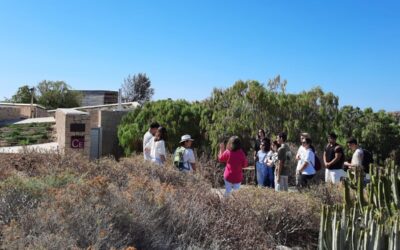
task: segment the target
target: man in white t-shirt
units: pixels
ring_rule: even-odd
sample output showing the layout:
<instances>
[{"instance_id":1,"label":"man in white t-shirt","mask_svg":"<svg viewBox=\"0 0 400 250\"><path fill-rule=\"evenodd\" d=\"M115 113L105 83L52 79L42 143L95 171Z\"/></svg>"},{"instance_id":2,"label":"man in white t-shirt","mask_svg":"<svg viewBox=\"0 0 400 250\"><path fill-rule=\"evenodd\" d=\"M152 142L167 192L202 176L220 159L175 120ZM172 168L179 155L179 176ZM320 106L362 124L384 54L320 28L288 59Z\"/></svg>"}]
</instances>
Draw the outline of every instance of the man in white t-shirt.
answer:
<instances>
[{"instance_id":1,"label":"man in white t-shirt","mask_svg":"<svg viewBox=\"0 0 400 250\"><path fill-rule=\"evenodd\" d=\"M354 138L350 138L347 142L348 147L354 152L352 156L351 163L345 162L344 165L348 167L350 171L355 171L356 174L363 174L363 166L362 164L364 155L363 151L358 145L358 143L356 139Z\"/></svg>"},{"instance_id":2,"label":"man in white t-shirt","mask_svg":"<svg viewBox=\"0 0 400 250\"><path fill-rule=\"evenodd\" d=\"M176 162L180 162L179 166L179 170L185 172L196 171L196 166L194 153L192 149L191 148L193 140L190 135L183 135L181 138L180 144L181 146L176 149L174 159L174 163Z\"/></svg>"},{"instance_id":3,"label":"man in white t-shirt","mask_svg":"<svg viewBox=\"0 0 400 250\"><path fill-rule=\"evenodd\" d=\"M151 123L149 128L147 132L145 134L143 138L143 151L144 159L147 160L151 160L150 154L150 150L148 149L146 149L146 145L152 140L157 130L160 126L157 122L152 122L154 123Z\"/></svg>"}]
</instances>

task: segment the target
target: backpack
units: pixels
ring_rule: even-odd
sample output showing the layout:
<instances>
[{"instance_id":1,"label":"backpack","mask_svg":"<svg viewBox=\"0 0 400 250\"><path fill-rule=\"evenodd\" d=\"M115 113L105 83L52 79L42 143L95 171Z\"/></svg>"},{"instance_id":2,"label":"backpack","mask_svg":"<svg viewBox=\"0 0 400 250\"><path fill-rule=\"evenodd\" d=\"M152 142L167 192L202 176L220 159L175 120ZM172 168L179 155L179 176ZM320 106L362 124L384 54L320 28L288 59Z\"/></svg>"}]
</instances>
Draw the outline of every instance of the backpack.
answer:
<instances>
[{"instance_id":1,"label":"backpack","mask_svg":"<svg viewBox=\"0 0 400 250\"><path fill-rule=\"evenodd\" d=\"M184 164L183 157L185 150L185 148L181 146L175 150L173 161L174 165L174 166L180 170L184 169Z\"/></svg>"},{"instance_id":2,"label":"backpack","mask_svg":"<svg viewBox=\"0 0 400 250\"><path fill-rule=\"evenodd\" d=\"M369 173L369 165L373 163L374 162L372 153L369 151L365 149L361 149L363 150L363 156L362 165L364 169L365 174L366 173Z\"/></svg>"},{"instance_id":3,"label":"backpack","mask_svg":"<svg viewBox=\"0 0 400 250\"><path fill-rule=\"evenodd\" d=\"M319 158L315 153L315 160L314 169L317 171L321 170L322 166L321 168L321 163Z\"/></svg>"}]
</instances>

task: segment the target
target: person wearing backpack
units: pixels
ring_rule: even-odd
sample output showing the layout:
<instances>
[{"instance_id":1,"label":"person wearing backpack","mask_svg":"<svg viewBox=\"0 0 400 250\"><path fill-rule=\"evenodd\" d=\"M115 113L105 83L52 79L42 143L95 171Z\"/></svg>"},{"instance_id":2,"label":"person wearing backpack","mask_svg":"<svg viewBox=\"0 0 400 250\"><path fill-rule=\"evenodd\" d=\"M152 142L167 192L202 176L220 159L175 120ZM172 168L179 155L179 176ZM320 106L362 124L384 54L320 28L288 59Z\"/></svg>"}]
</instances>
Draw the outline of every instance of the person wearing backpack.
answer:
<instances>
[{"instance_id":1,"label":"person wearing backpack","mask_svg":"<svg viewBox=\"0 0 400 250\"><path fill-rule=\"evenodd\" d=\"M340 184L341 178L348 176L343 169L344 158L345 159L343 148L338 144L336 143L337 135L332 132L328 134L328 144L325 149L323 156L323 160L326 168L325 173L325 182L330 183L336 184Z\"/></svg>"},{"instance_id":2,"label":"person wearing backpack","mask_svg":"<svg viewBox=\"0 0 400 250\"><path fill-rule=\"evenodd\" d=\"M350 164L349 162L345 162L344 164L350 171L354 171L357 178L357 175L364 175L364 168L363 163L364 153L362 149L358 144L357 139L356 139L352 137L347 140L347 144L348 146L353 152L352 158Z\"/></svg>"},{"instance_id":3,"label":"person wearing backpack","mask_svg":"<svg viewBox=\"0 0 400 250\"><path fill-rule=\"evenodd\" d=\"M315 175L316 174L315 165L315 155L313 150L311 147L312 142L310 138L305 138L302 142L302 146L304 147L305 151L305 153L301 155L300 163L298 168L296 170L297 173L295 173L299 176L299 180L298 187L307 187L308 185L308 181L312 179Z\"/></svg>"},{"instance_id":4,"label":"person wearing backpack","mask_svg":"<svg viewBox=\"0 0 400 250\"><path fill-rule=\"evenodd\" d=\"M310 138L310 135L307 133L301 133L300 136L300 141L301 145L300 145L296 154L296 158L297 164L296 169L299 169L301 166L301 160L303 156L306 152L306 150L303 146L303 142L306 138ZM296 174L296 185L299 185L300 180L300 176Z\"/></svg>"},{"instance_id":5,"label":"person wearing backpack","mask_svg":"<svg viewBox=\"0 0 400 250\"><path fill-rule=\"evenodd\" d=\"M196 165L194 153L191 147L194 140L190 137L192 136L186 134L186 135L181 136L180 146L175 150L174 157L174 164L179 170L183 172L187 172L196 171Z\"/></svg>"}]
</instances>

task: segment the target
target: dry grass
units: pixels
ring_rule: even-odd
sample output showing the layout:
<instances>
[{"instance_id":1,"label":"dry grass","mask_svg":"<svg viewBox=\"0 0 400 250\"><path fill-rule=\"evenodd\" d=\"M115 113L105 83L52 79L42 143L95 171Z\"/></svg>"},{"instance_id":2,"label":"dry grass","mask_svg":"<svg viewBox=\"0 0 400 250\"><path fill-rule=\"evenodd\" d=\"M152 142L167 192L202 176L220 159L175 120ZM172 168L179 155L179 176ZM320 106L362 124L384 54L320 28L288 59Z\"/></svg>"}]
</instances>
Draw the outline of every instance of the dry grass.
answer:
<instances>
[{"instance_id":1,"label":"dry grass","mask_svg":"<svg viewBox=\"0 0 400 250\"><path fill-rule=\"evenodd\" d=\"M214 163L203 161L204 168L195 175L188 175L178 172L169 164L163 169L143 162L142 157L138 156L117 162L111 159L104 159L96 163L83 161L78 155L37 154L27 152L21 155L0 155L0 248L9 249L27 248L32 249L124 249L128 247L134 247L138 249L273 249L276 245L299 246L309 249L316 248L319 226L319 215L321 203L335 202L339 197L335 191L328 200L317 194L330 191L322 186L305 193L277 193L271 190L250 187L242 189L227 199L220 199L210 188L220 185L220 176L212 173L215 169Z\"/></svg>"}]
</instances>

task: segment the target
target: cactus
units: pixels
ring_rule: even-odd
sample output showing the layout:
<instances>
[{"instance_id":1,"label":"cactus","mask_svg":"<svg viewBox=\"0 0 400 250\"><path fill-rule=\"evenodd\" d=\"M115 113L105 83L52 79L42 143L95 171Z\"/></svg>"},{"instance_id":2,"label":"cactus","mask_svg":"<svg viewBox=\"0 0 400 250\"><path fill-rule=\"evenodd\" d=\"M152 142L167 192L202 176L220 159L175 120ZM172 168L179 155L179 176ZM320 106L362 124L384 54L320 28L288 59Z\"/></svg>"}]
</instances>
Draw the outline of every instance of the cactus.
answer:
<instances>
[{"instance_id":1,"label":"cactus","mask_svg":"<svg viewBox=\"0 0 400 250\"><path fill-rule=\"evenodd\" d=\"M349 172L348 177L344 182L343 188L344 196L343 203L332 206L323 206L321 214L321 218L319 240L319 249L400 249L400 180L398 167L392 162L387 162L384 168L379 170L376 165L370 165L371 181L364 189L362 178L360 174Z\"/></svg>"}]
</instances>

